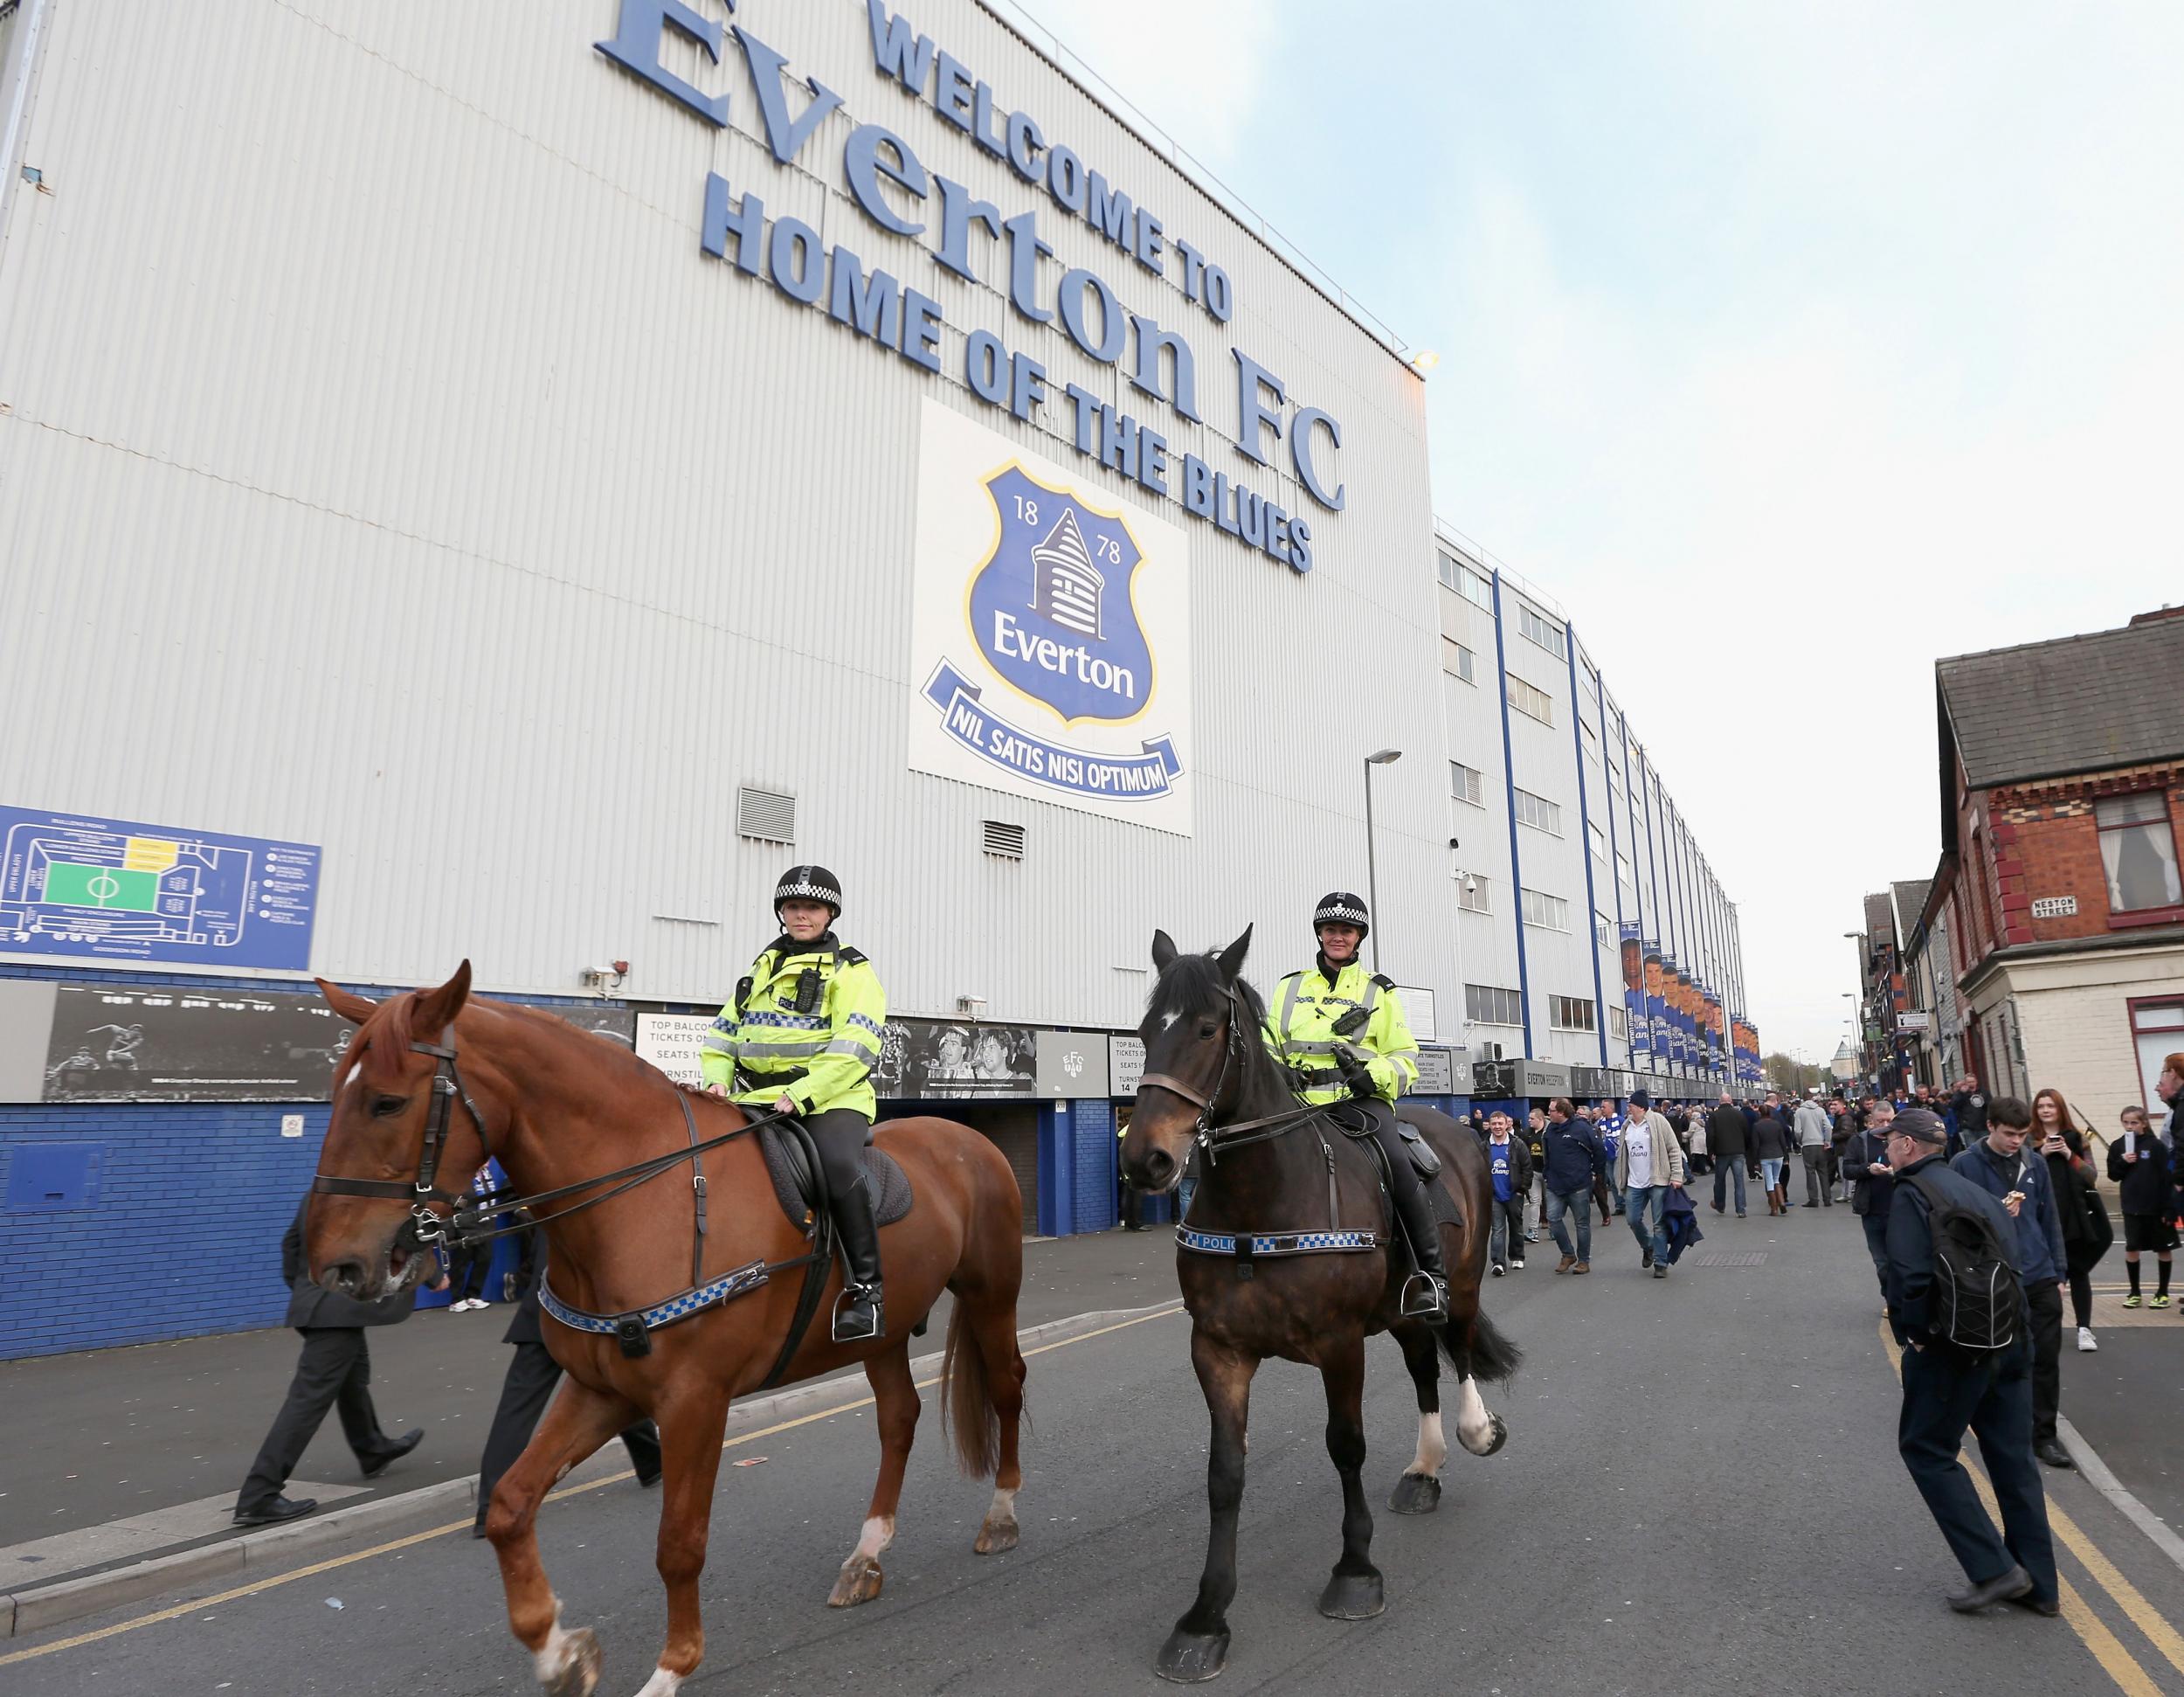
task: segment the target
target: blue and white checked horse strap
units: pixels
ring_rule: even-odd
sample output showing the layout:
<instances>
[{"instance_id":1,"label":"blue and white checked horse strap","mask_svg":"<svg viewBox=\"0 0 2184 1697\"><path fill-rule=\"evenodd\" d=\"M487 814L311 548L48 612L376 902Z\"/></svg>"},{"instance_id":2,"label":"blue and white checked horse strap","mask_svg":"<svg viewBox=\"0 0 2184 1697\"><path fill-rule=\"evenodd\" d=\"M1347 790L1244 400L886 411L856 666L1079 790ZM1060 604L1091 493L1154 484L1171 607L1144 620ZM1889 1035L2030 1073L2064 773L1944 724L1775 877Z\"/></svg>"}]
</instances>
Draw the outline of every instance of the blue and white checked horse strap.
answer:
<instances>
[{"instance_id":1,"label":"blue and white checked horse strap","mask_svg":"<svg viewBox=\"0 0 2184 1697\"><path fill-rule=\"evenodd\" d=\"M1178 1225L1175 1237L1181 1249L1213 1255L1253 1257L1318 1252L1351 1252L1372 1250L1383 1246L1383 1235L1372 1230L1346 1229L1300 1230L1272 1233L1217 1233Z\"/></svg>"},{"instance_id":2,"label":"blue and white checked horse strap","mask_svg":"<svg viewBox=\"0 0 2184 1697\"><path fill-rule=\"evenodd\" d=\"M765 1285L772 1271L763 1259L750 1263L645 1309L620 1315L601 1315L574 1308L555 1297L543 1274L537 1287L541 1309L565 1326L584 1332L608 1335L620 1333L624 1321L633 1320L646 1332L676 1322Z\"/></svg>"}]
</instances>

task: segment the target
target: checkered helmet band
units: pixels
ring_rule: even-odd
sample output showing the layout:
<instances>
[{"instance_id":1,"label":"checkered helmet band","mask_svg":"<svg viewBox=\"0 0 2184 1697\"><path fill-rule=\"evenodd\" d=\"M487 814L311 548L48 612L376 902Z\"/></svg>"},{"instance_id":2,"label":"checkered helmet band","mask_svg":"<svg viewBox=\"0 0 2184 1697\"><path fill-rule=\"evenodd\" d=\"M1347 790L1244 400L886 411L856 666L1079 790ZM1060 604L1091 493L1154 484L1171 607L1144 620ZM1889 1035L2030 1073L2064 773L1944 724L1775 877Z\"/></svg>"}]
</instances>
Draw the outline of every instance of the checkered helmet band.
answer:
<instances>
[{"instance_id":1,"label":"checkered helmet band","mask_svg":"<svg viewBox=\"0 0 2184 1697\"><path fill-rule=\"evenodd\" d=\"M838 918L843 906L839 880L831 871L817 864L794 865L783 874L774 895L777 915L782 904L791 900L814 901L827 905Z\"/></svg>"},{"instance_id":2,"label":"checkered helmet band","mask_svg":"<svg viewBox=\"0 0 2184 1697\"><path fill-rule=\"evenodd\" d=\"M1356 926L1362 933L1369 929L1368 915L1365 901L1353 892L1330 892L1320 899L1313 917L1314 928L1329 924L1340 924Z\"/></svg>"}]
</instances>

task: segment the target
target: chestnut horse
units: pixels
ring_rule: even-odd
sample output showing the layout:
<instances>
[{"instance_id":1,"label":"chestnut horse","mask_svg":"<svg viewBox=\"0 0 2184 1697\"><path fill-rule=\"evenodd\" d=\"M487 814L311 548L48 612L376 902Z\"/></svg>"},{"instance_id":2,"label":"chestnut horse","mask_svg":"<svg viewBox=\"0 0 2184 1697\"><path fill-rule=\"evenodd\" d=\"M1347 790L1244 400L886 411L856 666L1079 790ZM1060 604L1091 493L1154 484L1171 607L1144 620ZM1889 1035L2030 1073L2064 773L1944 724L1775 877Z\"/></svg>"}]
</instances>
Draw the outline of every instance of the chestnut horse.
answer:
<instances>
[{"instance_id":1,"label":"chestnut horse","mask_svg":"<svg viewBox=\"0 0 2184 1697\"><path fill-rule=\"evenodd\" d=\"M445 1214L439 1202L394 1195L416 1187L422 1164L467 1175L493 1154L520 1191L577 1190L538 1211L549 1248L546 1278L562 1305L595 1315L623 1315L664 1301L688 1289L702 1212L704 1280L754 1262L796 1262L805 1242L778 1206L754 1133L704 1153L701 1188L688 1159L619 1194L586 1181L746 1124L740 1108L677 1085L626 1049L541 1012L470 996L467 960L446 984L375 1003L320 980L328 1004L360 1028L337 1065L320 1174L349 1194L314 1194L305 1235L311 1277L328 1288L369 1301L415 1282L425 1263L415 1208ZM648 1415L660 1430L665 1478L656 1560L668 1601L666 1641L640 1697L672 1697L704 1652L698 1590L728 1407L767 1381L798 1308L801 1267L647 1333L650 1353L625 1356L619 1341L541 1315L545 1343L568 1377L524 1452L494 1490L486 1526L501 1565L511 1628L551 1697L589 1697L599 1680L600 1650L591 1628L564 1628L536 1541L536 1512L554 1483L631 1423ZM833 1268L815 1320L781 1378L797 1382L861 1359L871 1386L883 1452L867 1518L828 1601L844 1607L877 1597L921 1401L909 1368L909 1339L945 1288L954 1294L938 1398L964 1472L997 1483L974 1547L980 1555L1013 1548L1024 1363L1014 1336L1021 1266L1020 1195L1005 1157L970 1127L932 1118L883 1123L875 1139L908 1175L916 1200L910 1214L881 1232L890 1328L882 1339L837 1346L826 1321L840 1274Z\"/></svg>"},{"instance_id":2,"label":"chestnut horse","mask_svg":"<svg viewBox=\"0 0 2184 1697\"><path fill-rule=\"evenodd\" d=\"M1318 1606L1330 1618L1359 1619L1383 1612L1383 1578L1369 1559L1372 1520L1363 1493L1365 1339L1385 1329L1400 1343L1420 1410L1417 1453L1398 1482L1392 1506L1398 1513L1425 1513L1437 1507L1445 1454L1438 1386L1441 1355L1458 1375L1458 1439L1475 1455L1494 1454L1507 1433L1481 1398L1476 1382L1506 1379L1521 1358L1478 1307L1489 1230L1490 1181L1476 1137L1442 1113L1415 1106L1398 1110L1441 1159L1439 1183L1456 1204L1462 1223L1441 1227L1449 1282L1449 1320L1438 1328L1399 1313L1407 1257L1390 1245L1379 1167L1369 1150L1300 1100L1261 1036L1266 1008L1240 973L1251 932L1220 953L1179 955L1165 931L1155 934L1151 954L1158 973L1142 1028L1145 1070L1120 1159L1126 1178L1150 1192L1174 1188L1197 1144L1198 1185L1178 1238L1178 1274L1193 1326L1191 1357L1211 1415L1208 1550L1198 1594L1160 1652L1154 1671L1171 1680L1207 1680L1224 1670L1230 1638L1226 1612L1236 1590L1236 1533L1243 1486L1249 1389L1261 1361L1270 1355L1319 1368L1328 1403L1327 1448L1342 1480L1344 1548Z\"/></svg>"}]
</instances>

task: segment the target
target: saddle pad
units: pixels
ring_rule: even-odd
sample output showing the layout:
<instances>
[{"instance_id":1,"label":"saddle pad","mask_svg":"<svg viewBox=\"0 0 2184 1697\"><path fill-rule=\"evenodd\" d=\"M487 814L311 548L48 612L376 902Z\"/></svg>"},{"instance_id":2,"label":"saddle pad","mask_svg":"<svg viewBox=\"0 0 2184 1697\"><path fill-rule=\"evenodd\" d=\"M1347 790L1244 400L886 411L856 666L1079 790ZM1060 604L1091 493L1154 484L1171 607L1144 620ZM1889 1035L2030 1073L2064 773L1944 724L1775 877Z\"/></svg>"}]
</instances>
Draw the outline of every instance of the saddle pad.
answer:
<instances>
[{"instance_id":1,"label":"saddle pad","mask_svg":"<svg viewBox=\"0 0 2184 1697\"><path fill-rule=\"evenodd\" d=\"M757 1135L775 1195L785 1216L801 1229L806 1229L812 1206L811 1177L800 1143L782 1135L772 1125L760 1127ZM876 1224L883 1227L906 1216L915 1201L909 1182L898 1163L885 1153L868 1146L860 1153L867 1187L874 1197Z\"/></svg>"}]
</instances>

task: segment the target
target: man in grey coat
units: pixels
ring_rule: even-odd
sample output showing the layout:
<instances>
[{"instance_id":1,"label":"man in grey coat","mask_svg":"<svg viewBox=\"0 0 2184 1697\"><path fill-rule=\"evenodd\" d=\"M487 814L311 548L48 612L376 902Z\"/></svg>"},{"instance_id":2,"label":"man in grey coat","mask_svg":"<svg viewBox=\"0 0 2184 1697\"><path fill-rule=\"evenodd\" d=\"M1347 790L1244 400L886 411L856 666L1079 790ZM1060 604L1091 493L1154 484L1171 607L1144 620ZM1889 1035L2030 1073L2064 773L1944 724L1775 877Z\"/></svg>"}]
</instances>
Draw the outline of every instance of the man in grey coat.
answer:
<instances>
[{"instance_id":1,"label":"man in grey coat","mask_svg":"<svg viewBox=\"0 0 2184 1697\"><path fill-rule=\"evenodd\" d=\"M1827 1112L1817 1100L1809 1097L1800 1102L1794 1117L1793 1130L1802 1162L1805 1181L1803 1207L1833 1206L1827 1173L1833 1126Z\"/></svg>"},{"instance_id":2,"label":"man in grey coat","mask_svg":"<svg viewBox=\"0 0 2184 1697\"><path fill-rule=\"evenodd\" d=\"M292 1292L285 1323L302 1333L303 1348L288 1392L241 1487L232 1520L238 1526L265 1526L309 1514L317 1506L315 1499L289 1500L281 1492L330 1407L337 1407L345 1437L366 1479L374 1478L422 1441L421 1428L391 1439L381 1429L369 1390L370 1361L364 1328L399 1322L414 1309L415 1295L407 1286L376 1303L363 1303L321 1288L312 1281L303 1251L303 1229L311 1196L307 1193L282 1240L282 1273Z\"/></svg>"}]
</instances>

